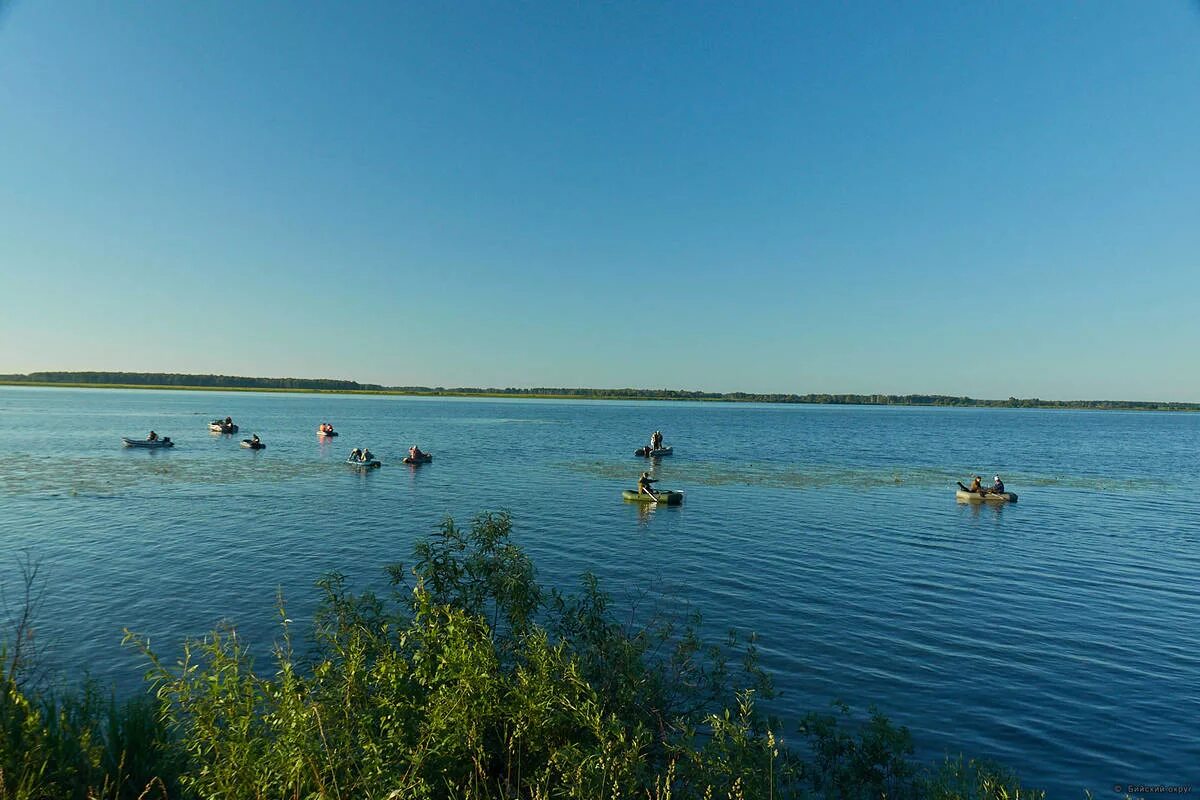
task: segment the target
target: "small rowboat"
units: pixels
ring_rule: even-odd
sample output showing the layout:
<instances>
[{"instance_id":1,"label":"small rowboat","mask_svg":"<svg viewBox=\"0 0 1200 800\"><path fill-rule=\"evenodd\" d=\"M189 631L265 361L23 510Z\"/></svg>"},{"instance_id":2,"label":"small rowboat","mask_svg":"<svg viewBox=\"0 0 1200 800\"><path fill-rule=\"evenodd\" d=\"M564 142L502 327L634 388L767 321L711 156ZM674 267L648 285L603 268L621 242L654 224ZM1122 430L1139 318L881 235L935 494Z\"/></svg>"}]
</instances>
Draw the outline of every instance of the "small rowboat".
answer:
<instances>
[{"instance_id":1,"label":"small rowboat","mask_svg":"<svg viewBox=\"0 0 1200 800\"><path fill-rule=\"evenodd\" d=\"M1010 492L981 494L962 490L956 490L956 498L957 502L973 503L994 502L998 503L1003 502L1017 502L1018 496L1014 493Z\"/></svg>"},{"instance_id":2,"label":"small rowboat","mask_svg":"<svg viewBox=\"0 0 1200 800\"><path fill-rule=\"evenodd\" d=\"M215 420L209 423L209 430L216 433L230 434L238 432L239 428L238 425L234 424L226 425L223 421Z\"/></svg>"},{"instance_id":3,"label":"small rowboat","mask_svg":"<svg viewBox=\"0 0 1200 800\"><path fill-rule=\"evenodd\" d=\"M653 499L648 494L640 493L635 489L631 490L626 489L622 493L623 500L634 502L643 502L647 503L653 500L666 505L678 505L682 503L684 495L683 492L668 490L661 490L655 491Z\"/></svg>"},{"instance_id":4,"label":"small rowboat","mask_svg":"<svg viewBox=\"0 0 1200 800\"><path fill-rule=\"evenodd\" d=\"M667 447L656 448L642 447L635 451L635 456L640 457L654 457L669 456L673 454L673 446L665 446Z\"/></svg>"},{"instance_id":5,"label":"small rowboat","mask_svg":"<svg viewBox=\"0 0 1200 800\"><path fill-rule=\"evenodd\" d=\"M377 460L373 460L366 462L348 458L345 462L345 464L357 469L371 469L381 467L381 462Z\"/></svg>"},{"instance_id":6,"label":"small rowboat","mask_svg":"<svg viewBox=\"0 0 1200 800\"><path fill-rule=\"evenodd\" d=\"M156 440L140 439L131 439L126 437L122 437L123 446L133 448L156 449L173 447L174 444L169 437L164 437Z\"/></svg>"},{"instance_id":7,"label":"small rowboat","mask_svg":"<svg viewBox=\"0 0 1200 800\"><path fill-rule=\"evenodd\" d=\"M420 464L432 462L433 458L431 454L426 453L417 458L413 458L412 456L407 456L403 458L403 462L407 464Z\"/></svg>"},{"instance_id":8,"label":"small rowboat","mask_svg":"<svg viewBox=\"0 0 1200 800\"><path fill-rule=\"evenodd\" d=\"M265 449L266 445L260 441L257 442L251 439L243 439L241 442L241 447L251 449L258 450Z\"/></svg>"}]
</instances>

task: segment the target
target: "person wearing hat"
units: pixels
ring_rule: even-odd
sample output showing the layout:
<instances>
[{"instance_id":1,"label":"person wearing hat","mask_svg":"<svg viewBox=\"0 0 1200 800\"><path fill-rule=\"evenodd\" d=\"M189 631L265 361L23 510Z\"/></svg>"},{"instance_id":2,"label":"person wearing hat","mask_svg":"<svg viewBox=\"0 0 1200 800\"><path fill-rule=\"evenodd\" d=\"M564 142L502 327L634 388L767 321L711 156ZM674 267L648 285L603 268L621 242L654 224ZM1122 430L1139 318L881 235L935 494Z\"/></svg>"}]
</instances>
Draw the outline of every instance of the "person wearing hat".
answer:
<instances>
[{"instance_id":1,"label":"person wearing hat","mask_svg":"<svg viewBox=\"0 0 1200 800\"><path fill-rule=\"evenodd\" d=\"M995 474L993 484L989 491L994 494L1001 494L1005 493L1005 488L1000 476Z\"/></svg>"},{"instance_id":2,"label":"person wearing hat","mask_svg":"<svg viewBox=\"0 0 1200 800\"><path fill-rule=\"evenodd\" d=\"M654 498L655 495L651 484L657 482L656 479L652 479L649 472L642 472L640 477L638 480L638 490L639 494L647 494Z\"/></svg>"},{"instance_id":3,"label":"person wearing hat","mask_svg":"<svg viewBox=\"0 0 1200 800\"><path fill-rule=\"evenodd\" d=\"M957 484L961 490L976 494L984 494L981 484L981 477L976 474L973 478L971 486L967 487L960 482Z\"/></svg>"}]
</instances>

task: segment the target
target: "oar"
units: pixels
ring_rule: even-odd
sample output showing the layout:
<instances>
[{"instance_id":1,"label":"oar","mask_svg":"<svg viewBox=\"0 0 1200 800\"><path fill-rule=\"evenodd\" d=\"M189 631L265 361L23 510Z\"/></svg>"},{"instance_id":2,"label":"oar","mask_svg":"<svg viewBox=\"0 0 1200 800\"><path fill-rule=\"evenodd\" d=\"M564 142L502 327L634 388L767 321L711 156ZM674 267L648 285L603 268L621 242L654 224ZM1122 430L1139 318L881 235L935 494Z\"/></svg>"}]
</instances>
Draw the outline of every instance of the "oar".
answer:
<instances>
[{"instance_id":1,"label":"oar","mask_svg":"<svg viewBox=\"0 0 1200 800\"><path fill-rule=\"evenodd\" d=\"M655 505L657 505L658 501L655 490L654 490L652 485L648 485L648 494L650 498L650 502ZM651 483L656 481L651 480Z\"/></svg>"}]
</instances>

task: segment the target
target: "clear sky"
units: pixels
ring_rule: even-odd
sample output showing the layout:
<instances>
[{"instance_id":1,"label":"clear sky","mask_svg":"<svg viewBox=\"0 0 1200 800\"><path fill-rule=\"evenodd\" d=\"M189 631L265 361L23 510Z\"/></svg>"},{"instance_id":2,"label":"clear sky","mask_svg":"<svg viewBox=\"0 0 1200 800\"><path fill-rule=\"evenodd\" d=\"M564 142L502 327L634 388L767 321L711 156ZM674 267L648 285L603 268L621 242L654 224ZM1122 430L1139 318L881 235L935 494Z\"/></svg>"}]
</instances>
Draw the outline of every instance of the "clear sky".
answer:
<instances>
[{"instance_id":1,"label":"clear sky","mask_svg":"<svg viewBox=\"0 0 1200 800\"><path fill-rule=\"evenodd\" d=\"M91 369L345 378L399 385L662 387L752 391L926 393L1200 401L1200 4L1185 2L772 2L131 3L16 0L0 16L0 370Z\"/></svg>"}]
</instances>

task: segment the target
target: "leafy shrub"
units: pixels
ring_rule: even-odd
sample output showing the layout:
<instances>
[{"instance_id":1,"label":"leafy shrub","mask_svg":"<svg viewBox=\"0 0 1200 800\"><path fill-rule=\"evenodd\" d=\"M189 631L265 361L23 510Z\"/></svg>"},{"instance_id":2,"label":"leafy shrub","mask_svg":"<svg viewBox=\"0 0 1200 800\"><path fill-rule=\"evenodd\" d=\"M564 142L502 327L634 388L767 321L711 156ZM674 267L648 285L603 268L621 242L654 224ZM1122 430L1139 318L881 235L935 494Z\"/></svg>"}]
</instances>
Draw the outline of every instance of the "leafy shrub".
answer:
<instances>
[{"instance_id":1,"label":"leafy shrub","mask_svg":"<svg viewBox=\"0 0 1200 800\"><path fill-rule=\"evenodd\" d=\"M846 706L839 715L809 714L799 728L808 753L787 747L779 723L759 711L758 699L771 696L770 681L758 665L754 637L710 646L699 637L699 615L655 613L617 617L594 575L586 575L577 594L544 591L526 554L512 542L508 514L483 514L464 532L449 520L416 547L413 567L389 566L391 589L383 594L349 592L344 575L330 574L317 583L322 598L305 646L297 648L282 599L279 636L267 669L257 669L249 647L229 625L186 643L179 663L167 665L134 633L126 636L148 659L155 697L119 705L88 684L74 694L30 698L10 676L0 699L0 798L407 798L429 800L544 798L680 800L723 798L936 798L940 800L1012 800L1033 797L1007 771L949 760L934 772L913 763L911 736L874 710L865 724L850 724Z\"/></svg>"}]
</instances>

